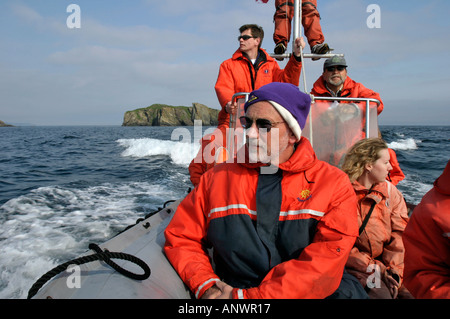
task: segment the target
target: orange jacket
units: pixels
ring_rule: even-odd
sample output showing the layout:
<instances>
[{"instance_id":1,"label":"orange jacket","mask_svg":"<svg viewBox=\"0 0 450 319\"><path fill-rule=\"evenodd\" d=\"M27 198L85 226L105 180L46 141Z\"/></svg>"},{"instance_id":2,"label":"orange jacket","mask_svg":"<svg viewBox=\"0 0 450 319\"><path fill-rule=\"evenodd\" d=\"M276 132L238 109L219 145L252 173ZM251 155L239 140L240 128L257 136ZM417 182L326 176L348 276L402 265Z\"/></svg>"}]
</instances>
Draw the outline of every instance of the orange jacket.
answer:
<instances>
[{"instance_id":1,"label":"orange jacket","mask_svg":"<svg viewBox=\"0 0 450 319\"><path fill-rule=\"evenodd\" d=\"M256 62L256 68L246 56L238 49L230 59L224 61L221 65L219 71L218 78L215 85L215 90L219 101L222 108L218 115L219 127L223 124L229 125L229 115L225 110L226 104L231 101L234 94L244 92L250 92L261 87L266 84L273 82L280 82L291 83L298 86L299 82L302 64L292 55L284 69L281 70L276 60L269 56L265 50L259 49L259 56Z\"/></svg>"},{"instance_id":2,"label":"orange jacket","mask_svg":"<svg viewBox=\"0 0 450 319\"><path fill-rule=\"evenodd\" d=\"M404 233L403 238L406 251L405 258L404 285L417 298L433 298L450 299L450 160L441 176L434 183L434 187L423 197L421 202L416 207L411 215L411 219Z\"/></svg>"},{"instance_id":3,"label":"orange jacket","mask_svg":"<svg viewBox=\"0 0 450 319\"><path fill-rule=\"evenodd\" d=\"M394 150L390 148L388 148L389 153L390 157L390 161L389 161L393 169L389 172L388 179L392 184L396 185L406 177L400 167L396 154Z\"/></svg>"},{"instance_id":4,"label":"orange jacket","mask_svg":"<svg viewBox=\"0 0 450 319\"><path fill-rule=\"evenodd\" d=\"M190 163L188 168L191 181L195 188L200 181L200 177L209 169L216 165L216 159L218 164L227 160L227 157L221 156L219 160L217 157L216 150L219 150L221 147L226 146L226 127L223 125L215 129L213 133L205 135L200 141L200 148L195 158Z\"/></svg>"},{"instance_id":5,"label":"orange jacket","mask_svg":"<svg viewBox=\"0 0 450 319\"><path fill-rule=\"evenodd\" d=\"M277 264L272 264L272 257L260 236L258 228L260 218L256 206L259 175L259 166L255 164L223 163L207 171L201 178L199 185L183 200L165 231L166 240L165 253L185 284L199 297L220 278L234 287L233 298L324 298L335 292L341 281L345 264L357 234L356 198L348 177L339 169L317 159L307 138L302 138L295 152L287 162L280 164L283 173L281 183L281 205L276 232L277 253L282 257ZM213 246L215 263L221 270L221 278L213 268L206 248Z\"/></svg>"},{"instance_id":6,"label":"orange jacket","mask_svg":"<svg viewBox=\"0 0 450 319\"><path fill-rule=\"evenodd\" d=\"M339 97L364 98L371 98L379 100L380 104L377 108L378 115L383 111L384 105L379 94L367 88L362 84L354 81L348 76L347 76L340 94ZM321 97L329 97L332 95L328 90L325 85L325 81L322 75L314 84L311 92L314 96Z\"/></svg>"},{"instance_id":7,"label":"orange jacket","mask_svg":"<svg viewBox=\"0 0 450 319\"><path fill-rule=\"evenodd\" d=\"M367 278L372 274L367 269L369 265L374 264L378 265L382 275L387 269L392 274L396 274L401 283L403 277L404 259L404 248L402 240L402 235L408 221L407 208L403 197L399 190L389 182L378 183L372 187L371 193L364 187L356 181L352 183L358 199L359 207L358 223L360 226L367 215L373 202L377 202L365 228L356 241L346 265L348 272L352 274L359 279L362 285L366 286Z\"/></svg>"}]
</instances>

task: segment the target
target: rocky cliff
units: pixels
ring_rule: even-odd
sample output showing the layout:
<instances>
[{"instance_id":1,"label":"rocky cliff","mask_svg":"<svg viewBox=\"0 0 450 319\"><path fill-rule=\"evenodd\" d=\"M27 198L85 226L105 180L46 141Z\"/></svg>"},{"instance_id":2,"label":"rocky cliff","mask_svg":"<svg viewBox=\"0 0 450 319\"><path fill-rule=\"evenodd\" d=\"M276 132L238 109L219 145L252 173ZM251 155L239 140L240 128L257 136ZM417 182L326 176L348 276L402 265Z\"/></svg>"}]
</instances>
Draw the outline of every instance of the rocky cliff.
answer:
<instances>
[{"instance_id":1,"label":"rocky cliff","mask_svg":"<svg viewBox=\"0 0 450 319\"><path fill-rule=\"evenodd\" d=\"M12 127L12 125L7 124L0 120L0 127Z\"/></svg>"},{"instance_id":2,"label":"rocky cliff","mask_svg":"<svg viewBox=\"0 0 450 319\"><path fill-rule=\"evenodd\" d=\"M154 104L148 107L125 112L123 126L194 126L194 120L202 120L202 125L207 126L217 126L218 122L217 121L219 110L210 108L200 103L193 103L192 107L182 106L173 106L161 104Z\"/></svg>"}]
</instances>

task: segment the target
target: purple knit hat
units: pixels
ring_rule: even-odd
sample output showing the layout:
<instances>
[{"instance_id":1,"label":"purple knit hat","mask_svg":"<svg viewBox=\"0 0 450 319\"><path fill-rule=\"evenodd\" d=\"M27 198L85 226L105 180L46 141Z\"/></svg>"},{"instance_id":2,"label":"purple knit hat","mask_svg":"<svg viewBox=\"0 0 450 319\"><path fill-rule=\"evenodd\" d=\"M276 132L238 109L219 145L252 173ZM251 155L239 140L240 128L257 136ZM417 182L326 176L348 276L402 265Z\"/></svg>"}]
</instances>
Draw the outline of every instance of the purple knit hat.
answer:
<instances>
[{"instance_id":1,"label":"purple knit hat","mask_svg":"<svg viewBox=\"0 0 450 319\"><path fill-rule=\"evenodd\" d=\"M310 109L311 99L310 95L301 92L298 87L292 84L288 83L272 82L252 92L249 96L249 98L244 107L244 110L247 111L248 107L255 103L263 101L267 101L273 105L287 123L299 141L301 137L301 132L305 125Z\"/></svg>"}]
</instances>

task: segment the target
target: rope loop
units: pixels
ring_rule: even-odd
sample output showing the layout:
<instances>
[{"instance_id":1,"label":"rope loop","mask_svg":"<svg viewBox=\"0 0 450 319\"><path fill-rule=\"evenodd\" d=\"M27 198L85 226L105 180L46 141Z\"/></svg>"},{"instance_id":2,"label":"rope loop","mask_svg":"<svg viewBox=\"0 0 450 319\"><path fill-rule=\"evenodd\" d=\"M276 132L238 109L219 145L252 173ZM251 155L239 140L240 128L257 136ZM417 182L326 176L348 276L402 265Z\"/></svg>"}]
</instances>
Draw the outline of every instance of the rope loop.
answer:
<instances>
[{"instance_id":1,"label":"rope loop","mask_svg":"<svg viewBox=\"0 0 450 319\"><path fill-rule=\"evenodd\" d=\"M27 299L31 299L40 289L45 283L55 276L64 271L71 265L80 265L98 260L105 262L115 270L126 277L136 280L144 280L150 277L151 271L148 265L143 261L137 257L129 254L117 252L110 252L107 250L102 251L100 247L96 244L90 243L89 248L95 251L95 254L80 257L64 263L56 267L49 271L40 278L36 282L29 290ZM110 259L121 259L129 261L138 265L144 270L144 274L135 274L121 267Z\"/></svg>"}]
</instances>

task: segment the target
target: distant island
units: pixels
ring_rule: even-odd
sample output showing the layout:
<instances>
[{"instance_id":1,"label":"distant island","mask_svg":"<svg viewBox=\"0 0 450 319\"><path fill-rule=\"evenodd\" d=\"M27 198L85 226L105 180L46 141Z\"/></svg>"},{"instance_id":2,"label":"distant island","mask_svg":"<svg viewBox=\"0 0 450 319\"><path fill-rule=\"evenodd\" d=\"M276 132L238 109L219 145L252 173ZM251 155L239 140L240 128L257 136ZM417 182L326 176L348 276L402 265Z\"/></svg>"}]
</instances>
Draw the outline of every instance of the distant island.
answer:
<instances>
[{"instance_id":1,"label":"distant island","mask_svg":"<svg viewBox=\"0 0 450 319\"><path fill-rule=\"evenodd\" d=\"M7 124L0 120L0 127L13 127L13 125L11 125Z\"/></svg>"},{"instance_id":2,"label":"distant island","mask_svg":"<svg viewBox=\"0 0 450 319\"><path fill-rule=\"evenodd\" d=\"M194 126L194 120L201 120L203 126L218 126L218 116L219 110L210 108L200 103L193 103L191 107L185 106L173 106L162 104L154 104L148 107L136 109L125 113L122 126Z\"/></svg>"}]
</instances>

